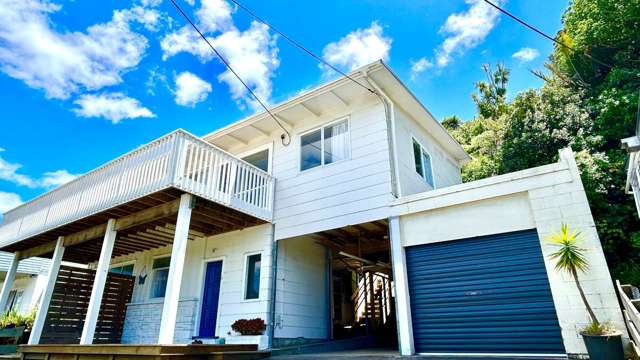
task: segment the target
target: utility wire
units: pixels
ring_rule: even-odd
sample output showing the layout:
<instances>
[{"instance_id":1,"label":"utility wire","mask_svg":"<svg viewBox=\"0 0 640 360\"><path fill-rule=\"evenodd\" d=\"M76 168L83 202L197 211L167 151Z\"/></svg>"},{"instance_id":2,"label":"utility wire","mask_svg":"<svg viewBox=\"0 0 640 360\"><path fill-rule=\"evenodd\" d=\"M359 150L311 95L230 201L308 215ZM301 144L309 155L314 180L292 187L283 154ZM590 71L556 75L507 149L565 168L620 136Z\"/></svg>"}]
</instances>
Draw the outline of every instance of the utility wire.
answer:
<instances>
[{"instance_id":1,"label":"utility wire","mask_svg":"<svg viewBox=\"0 0 640 360\"><path fill-rule=\"evenodd\" d=\"M175 0L170 0L173 4L180 13L188 22L193 28L212 50L221 61L233 74L242 84L252 96L261 106L265 111L265 112L269 114L282 130L286 133L288 140L286 143L284 133L281 137L282 142L284 146L288 146L291 142L291 136L289 132L281 123L277 118L267 107L255 93L244 81L239 75L231 66L229 63L218 51L210 42L180 7Z\"/></svg>"},{"instance_id":2,"label":"utility wire","mask_svg":"<svg viewBox=\"0 0 640 360\"><path fill-rule=\"evenodd\" d=\"M550 36L521 19L504 9L499 6L488 0L482 0L491 6L514 20L524 26L553 42L561 46L570 50L575 53L581 53L591 60L597 63L609 68L613 68L613 66L596 58L589 54L583 51L580 51L560 41L555 38Z\"/></svg>"},{"instance_id":3,"label":"utility wire","mask_svg":"<svg viewBox=\"0 0 640 360\"><path fill-rule=\"evenodd\" d=\"M254 12L245 6L240 3L236 0L229 0L249 14L251 16L268 27L272 30L280 35L292 44L298 48L314 58L318 61L327 66L336 72L357 84L371 93L377 95L376 91L359 82L352 77L346 73L340 70L323 59L297 41L287 35L259 16Z\"/></svg>"}]
</instances>

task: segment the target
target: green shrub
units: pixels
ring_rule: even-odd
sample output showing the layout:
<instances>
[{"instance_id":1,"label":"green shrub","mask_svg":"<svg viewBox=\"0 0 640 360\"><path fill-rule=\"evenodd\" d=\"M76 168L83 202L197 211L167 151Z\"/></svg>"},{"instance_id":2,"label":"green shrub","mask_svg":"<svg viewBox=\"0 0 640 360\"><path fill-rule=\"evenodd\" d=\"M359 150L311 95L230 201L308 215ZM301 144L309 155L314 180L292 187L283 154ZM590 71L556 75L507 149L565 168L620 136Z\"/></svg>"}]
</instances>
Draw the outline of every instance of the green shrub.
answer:
<instances>
[{"instance_id":1,"label":"green shrub","mask_svg":"<svg viewBox=\"0 0 640 360\"><path fill-rule=\"evenodd\" d=\"M30 329L33 325L35 319L36 311L35 309L27 314L21 314L14 310L5 313L0 316L0 328L4 328L23 327Z\"/></svg>"}]
</instances>

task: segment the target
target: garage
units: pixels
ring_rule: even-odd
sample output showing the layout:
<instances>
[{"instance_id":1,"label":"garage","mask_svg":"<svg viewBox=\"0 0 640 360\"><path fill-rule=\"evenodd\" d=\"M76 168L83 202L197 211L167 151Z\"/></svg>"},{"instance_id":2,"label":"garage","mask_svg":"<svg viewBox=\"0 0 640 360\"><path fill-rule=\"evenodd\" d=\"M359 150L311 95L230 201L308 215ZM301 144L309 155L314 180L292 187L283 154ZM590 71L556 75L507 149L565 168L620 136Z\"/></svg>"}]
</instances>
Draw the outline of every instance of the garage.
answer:
<instances>
[{"instance_id":1,"label":"garage","mask_svg":"<svg viewBox=\"0 0 640 360\"><path fill-rule=\"evenodd\" d=\"M407 270L415 351L419 353L463 353L564 354L565 350L548 280L538 236L536 230L528 230L406 247Z\"/></svg>"}]
</instances>

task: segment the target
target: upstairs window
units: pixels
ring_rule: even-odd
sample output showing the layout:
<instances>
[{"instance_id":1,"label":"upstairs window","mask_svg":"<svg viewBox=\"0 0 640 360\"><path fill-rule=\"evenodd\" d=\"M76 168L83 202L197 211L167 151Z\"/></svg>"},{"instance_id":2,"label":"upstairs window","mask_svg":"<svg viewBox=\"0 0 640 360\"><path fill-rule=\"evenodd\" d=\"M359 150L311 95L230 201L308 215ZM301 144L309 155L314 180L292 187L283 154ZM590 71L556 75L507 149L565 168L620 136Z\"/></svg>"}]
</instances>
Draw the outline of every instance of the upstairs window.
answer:
<instances>
[{"instance_id":1,"label":"upstairs window","mask_svg":"<svg viewBox=\"0 0 640 360\"><path fill-rule=\"evenodd\" d=\"M247 156L241 159L249 163L266 172L268 172L269 166L269 151L270 150L266 149Z\"/></svg>"},{"instance_id":2,"label":"upstairs window","mask_svg":"<svg viewBox=\"0 0 640 360\"><path fill-rule=\"evenodd\" d=\"M165 296L166 289L168 278L170 263L170 257L163 257L154 259L152 269L153 271L151 289L151 298L161 298Z\"/></svg>"},{"instance_id":3,"label":"upstairs window","mask_svg":"<svg viewBox=\"0 0 640 360\"><path fill-rule=\"evenodd\" d=\"M347 120L343 120L302 135L301 140L300 169L302 171L321 166L337 162L348 158L349 141L348 136L349 129Z\"/></svg>"},{"instance_id":4,"label":"upstairs window","mask_svg":"<svg viewBox=\"0 0 640 360\"><path fill-rule=\"evenodd\" d=\"M413 148L415 168L417 173L424 179L431 188L435 188L433 176L433 172L431 158L430 154L413 138Z\"/></svg>"}]
</instances>

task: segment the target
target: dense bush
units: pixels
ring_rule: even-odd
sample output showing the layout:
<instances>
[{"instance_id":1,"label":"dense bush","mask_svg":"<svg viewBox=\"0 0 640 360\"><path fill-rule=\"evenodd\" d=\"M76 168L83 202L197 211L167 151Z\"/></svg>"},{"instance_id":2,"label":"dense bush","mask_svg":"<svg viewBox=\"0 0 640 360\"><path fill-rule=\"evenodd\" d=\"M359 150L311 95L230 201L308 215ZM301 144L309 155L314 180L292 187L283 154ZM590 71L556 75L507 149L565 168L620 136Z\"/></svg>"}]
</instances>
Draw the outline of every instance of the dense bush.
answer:
<instances>
[{"instance_id":1,"label":"dense bush","mask_svg":"<svg viewBox=\"0 0 640 360\"><path fill-rule=\"evenodd\" d=\"M240 319L234 322L231 326L232 330L241 334L242 335L262 335L266 329L265 321L259 318L254 319Z\"/></svg>"}]
</instances>

